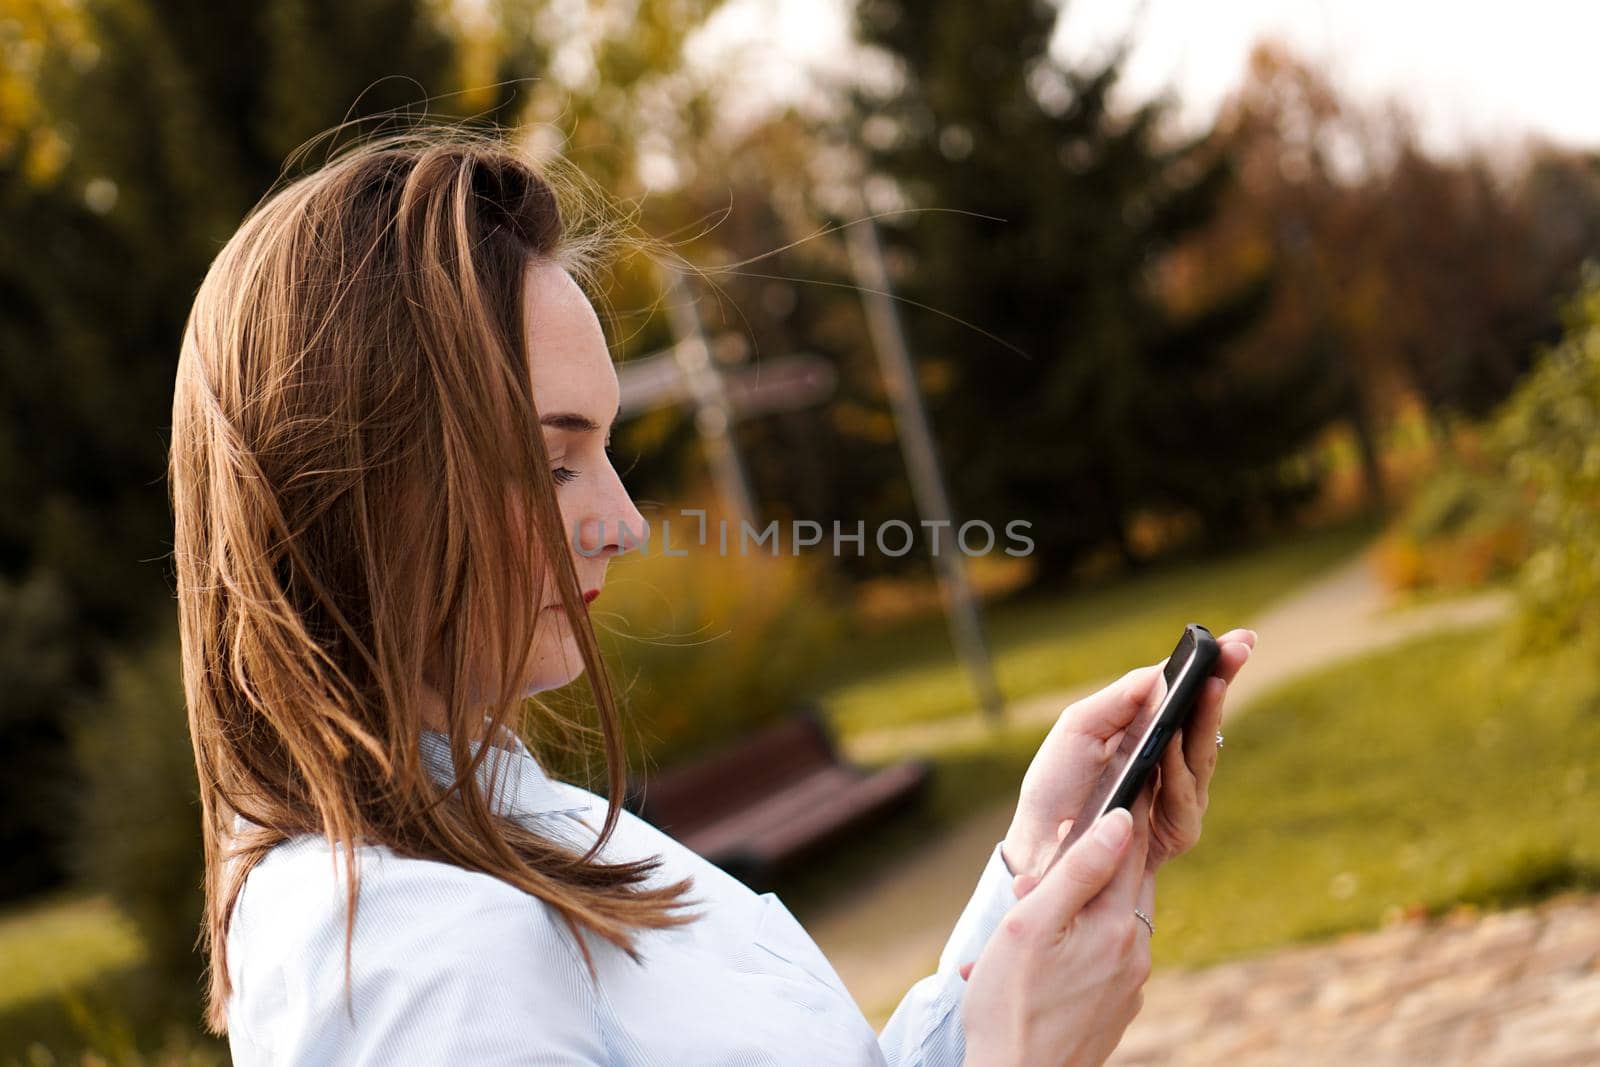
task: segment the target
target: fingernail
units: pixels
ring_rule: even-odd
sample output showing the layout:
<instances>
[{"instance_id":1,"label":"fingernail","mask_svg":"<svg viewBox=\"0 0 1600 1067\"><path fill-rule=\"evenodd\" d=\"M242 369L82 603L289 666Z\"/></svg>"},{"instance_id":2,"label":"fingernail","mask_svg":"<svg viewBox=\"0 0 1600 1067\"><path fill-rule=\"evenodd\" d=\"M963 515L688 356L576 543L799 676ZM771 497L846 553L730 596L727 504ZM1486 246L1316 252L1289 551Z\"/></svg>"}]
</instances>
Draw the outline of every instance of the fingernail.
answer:
<instances>
[{"instance_id":1,"label":"fingernail","mask_svg":"<svg viewBox=\"0 0 1600 1067\"><path fill-rule=\"evenodd\" d=\"M1096 840L1106 847L1113 849L1120 847L1128 838L1131 832L1132 822L1132 815L1127 809L1117 808L1103 816L1096 826L1094 832Z\"/></svg>"}]
</instances>

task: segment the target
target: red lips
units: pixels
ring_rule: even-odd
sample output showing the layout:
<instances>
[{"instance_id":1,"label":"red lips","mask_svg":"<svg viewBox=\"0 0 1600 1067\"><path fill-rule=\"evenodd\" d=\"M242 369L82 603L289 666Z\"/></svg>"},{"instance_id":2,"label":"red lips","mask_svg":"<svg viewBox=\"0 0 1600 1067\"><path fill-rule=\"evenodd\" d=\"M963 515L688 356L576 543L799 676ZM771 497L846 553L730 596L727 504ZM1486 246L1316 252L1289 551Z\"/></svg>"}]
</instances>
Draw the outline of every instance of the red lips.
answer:
<instances>
[{"instance_id":1,"label":"red lips","mask_svg":"<svg viewBox=\"0 0 1600 1067\"><path fill-rule=\"evenodd\" d=\"M583 597L585 608L597 598L600 594L600 589L592 589L584 592ZM564 606L559 600L557 602L547 605L544 610L561 610Z\"/></svg>"}]
</instances>

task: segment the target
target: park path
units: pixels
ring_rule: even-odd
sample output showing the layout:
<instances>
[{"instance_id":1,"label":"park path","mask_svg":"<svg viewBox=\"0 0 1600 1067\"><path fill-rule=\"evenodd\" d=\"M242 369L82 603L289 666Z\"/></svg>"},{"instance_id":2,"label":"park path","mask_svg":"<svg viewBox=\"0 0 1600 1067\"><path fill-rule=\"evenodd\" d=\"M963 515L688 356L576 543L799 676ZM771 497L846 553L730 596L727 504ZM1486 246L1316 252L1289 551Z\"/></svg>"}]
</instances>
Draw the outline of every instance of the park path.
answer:
<instances>
[{"instance_id":1,"label":"park path","mask_svg":"<svg viewBox=\"0 0 1600 1067\"><path fill-rule=\"evenodd\" d=\"M1262 956L1195 970L1162 969L1145 986L1145 1005L1109 1062L1110 1067L1349 1067L1593 1067L1600 1062L1600 897L1571 895L1526 908L1480 915L1465 909L1438 920L1404 919L1375 932L1348 935L1331 943L1282 949Z\"/></svg>"},{"instance_id":2,"label":"park path","mask_svg":"<svg viewBox=\"0 0 1600 1067\"><path fill-rule=\"evenodd\" d=\"M1228 627L1241 626L1256 630L1260 644L1229 692L1229 715L1242 709L1257 695L1296 675L1343 659L1388 647L1424 633L1487 622L1502 613L1509 603L1506 593L1490 592L1394 610L1366 550L1264 609L1254 620L1230 621ZM842 748L850 758L869 761L893 756L922 755L983 740L992 728L976 711L969 715L860 733L842 740ZM1006 707L1007 726L1048 727L1066 706L1116 679L1109 677L1090 684L1014 701Z\"/></svg>"},{"instance_id":3,"label":"park path","mask_svg":"<svg viewBox=\"0 0 1600 1067\"><path fill-rule=\"evenodd\" d=\"M822 913L799 915L873 1025L881 1027L911 983L934 968L944 940L963 907L994 844L1003 837L1013 809L1010 802L985 807L940 840L929 844L895 869L836 896ZM1236 622L1257 631L1260 644L1230 691L1226 721L1236 721L1259 694L1300 673L1400 642L1422 633L1483 623L1500 615L1508 605L1504 594L1490 593L1392 611L1366 551L1264 608L1256 618ZM933 753L983 739L991 728L975 713L963 718L876 731L843 741L845 755L857 759ZM1008 729L1044 729L1072 702L1114 680L1108 678L1094 684L1014 702L1007 710Z\"/></svg>"}]
</instances>

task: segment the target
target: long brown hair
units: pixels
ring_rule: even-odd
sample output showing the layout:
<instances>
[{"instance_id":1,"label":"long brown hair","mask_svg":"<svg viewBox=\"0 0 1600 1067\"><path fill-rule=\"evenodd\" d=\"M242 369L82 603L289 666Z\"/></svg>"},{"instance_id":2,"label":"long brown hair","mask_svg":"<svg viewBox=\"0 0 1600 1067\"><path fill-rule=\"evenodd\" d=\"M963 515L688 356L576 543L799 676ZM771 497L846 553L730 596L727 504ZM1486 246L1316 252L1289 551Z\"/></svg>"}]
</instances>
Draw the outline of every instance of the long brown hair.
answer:
<instances>
[{"instance_id":1,"label":"long brown hair","mask_svg":"<svg viewBox=\"0 0 1600 1067\"><path fill-rule=\"evenodd\" d=\"M524 271L541 256L581 273L584 242L567 233L549 173L498 134L433 126L356 142L262 199L214 259L189 314L176 377L169 472L184 686L202 802L206 913L198 943L208 957L205 1026L226 1033L227 925L245 878L270 848L296 834L322 834L337 855L369 844L498 876L559 912L595 974L581 924L634 957L634 931L687 924L691 878L653 889L643 886L660 857L610 865L594 859L616 826L627 776L617 708L566 545L531 386L524 328ZM514 716L551 710L520 697L547 577L553 577L578 641L604 744L610 806L598 841L580 857L497 811L471 782ZM457 783L442 789L421 763L419 694L428 683L443 696ZM347 866L346 997L359 872ZM535 519L532 539L512 529L508 493Z\"/></svg>"}]
</instances>

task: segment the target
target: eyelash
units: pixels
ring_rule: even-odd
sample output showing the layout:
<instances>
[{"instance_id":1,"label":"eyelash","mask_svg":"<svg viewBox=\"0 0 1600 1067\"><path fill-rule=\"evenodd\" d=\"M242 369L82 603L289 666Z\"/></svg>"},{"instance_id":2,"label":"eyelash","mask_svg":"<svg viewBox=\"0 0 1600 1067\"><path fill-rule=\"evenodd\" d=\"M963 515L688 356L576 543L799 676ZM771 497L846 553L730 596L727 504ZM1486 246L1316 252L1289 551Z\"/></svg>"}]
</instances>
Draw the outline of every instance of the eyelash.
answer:
<instances>
[{"instance_id":1,"label":"eyelash","mask_svg":"<svg viewBox=\"0 0 1600 1067\"><path fill-rule=\"evenodd\" d=\"M578 477L581 471L565 466L559 466L552 471L552 476L557 486L566 485ZM615 455L608 440L605 444L604 449L608 458L614 459Z\"/></svg>"}]
</instances>

